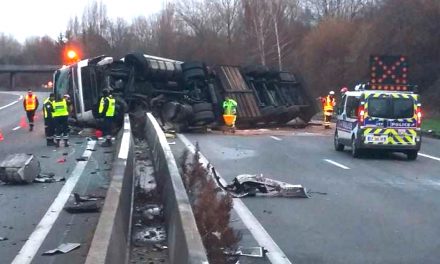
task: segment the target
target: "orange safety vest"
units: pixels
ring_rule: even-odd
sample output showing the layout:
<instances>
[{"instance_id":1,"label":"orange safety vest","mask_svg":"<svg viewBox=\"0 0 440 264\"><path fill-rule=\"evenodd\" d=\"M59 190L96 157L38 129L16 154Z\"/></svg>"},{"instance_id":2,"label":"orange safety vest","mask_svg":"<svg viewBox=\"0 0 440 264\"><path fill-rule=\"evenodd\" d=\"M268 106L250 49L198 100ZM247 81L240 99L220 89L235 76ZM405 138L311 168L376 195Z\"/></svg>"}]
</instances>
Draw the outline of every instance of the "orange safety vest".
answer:
<instances>
[{"instance_id":1,"label":"orange safety vest","mask_svg":"<svg viewBox=\"0 0 440 264\"><path fill-rule=\"evenodd\" d=\"M26 95L25 98L25 110L27 111L31 111L36 109L36 96L34 95L28 96L30 95Z\"/></svg>"},{"instance_id":2,"label":"orange safety vest","mask_svg":"<svg viewBox=\"0 0 440 264\"><path fill-rule=\"evenodd\" d=\"M323 110L326 111L333 111L333 108L335 104L335 100L331 98L329 97L331 96L326 96L324 100L323 101Z\"/></svg>"}]
</instances>

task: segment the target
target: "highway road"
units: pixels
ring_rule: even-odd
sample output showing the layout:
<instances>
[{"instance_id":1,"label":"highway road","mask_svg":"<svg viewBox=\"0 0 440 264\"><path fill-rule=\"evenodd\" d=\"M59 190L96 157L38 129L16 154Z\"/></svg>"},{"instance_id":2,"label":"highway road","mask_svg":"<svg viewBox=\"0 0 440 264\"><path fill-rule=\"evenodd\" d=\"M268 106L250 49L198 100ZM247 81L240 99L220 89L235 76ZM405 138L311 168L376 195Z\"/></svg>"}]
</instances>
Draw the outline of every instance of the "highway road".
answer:
<instances>
[{"instance_id":1,"label":"highway road","mask_svg":"<svg viewBox=\"0 0 440 264\"><path fill-rule=\"evenodd\" d=\"M251 197L240 199L249 210L239 209L238 213L244 215L244 219L250 219L254 216L257 221L250 221L246 224L254 233L254 238L262 243L272 240L279 250L279 254L285 254L289 261L285 263L439 263L440 255L440 209L440 141L427 138L423 139L421 154L416 161L407 161L406 156L399 154L379 154L369 153L361 159L352 158L348 149L344 152L336 152L333 148L332 135L333 131L325 131L318 126L304 130L273 131L269 130L257 131L256 135L226 135L215 132L207 134L185 134L184 137L194 144L198 141L202 153L229 183L238 174L260 174L275 179L295 184L301 184L310 190L317 192L310 199L298 198L281 198ZM179 148L181 142L172 148ZM236 205L242 203L236 200Z\"/></svg>"},{"instance_id":2,"label":"highway road","mask_svg":"<svg viewBox=\"0 0 440 264\"><path fill-rule=\"evenodd\" d=\"M25 185L14 185L0 184L0 237L7 237L8 240L0 241L0 263L15 263L19 264L30 263L38 264L67 263L83 263L89 248L94 229L99 217L99 213L70 214L62 210L68 197L67 204L72 202L71 193L76 192L81 195L90 194L104 195L109 181L108 175L112 157L111 148L100 148L95 141L87 141L85 137L71 136L71 147L55 149L54 147L47 147L44 135L44 129L41 111L37 113L35 130L30 133L26 127L20 127L22 118L26 117L21 101L16 102L22 93L6 93L0 92L0 129L4 138L0 142L0 162L10 153L24 153L33 154L40 160L42 173L54 173L56 177L65 177L67 182L45 183L36 183ZM80 248L65 255L47 256L42 256L42 252L56 248L60 243L82 243ZM36 93L40 101L40 108L47 93ZM83 156L90 156L87 161L77 161L76 159ZM65 157L65 162L60 162Z\"/></svg>"}]
</instances>

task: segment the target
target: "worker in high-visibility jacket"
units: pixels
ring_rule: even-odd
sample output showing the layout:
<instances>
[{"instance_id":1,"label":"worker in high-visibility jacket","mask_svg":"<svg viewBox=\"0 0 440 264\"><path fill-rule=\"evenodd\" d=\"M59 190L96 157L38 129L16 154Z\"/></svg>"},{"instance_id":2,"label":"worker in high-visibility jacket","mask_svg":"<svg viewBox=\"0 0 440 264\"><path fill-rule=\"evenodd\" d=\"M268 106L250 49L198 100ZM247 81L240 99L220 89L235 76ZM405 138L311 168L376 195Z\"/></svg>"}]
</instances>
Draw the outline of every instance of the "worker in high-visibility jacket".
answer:
<instances>
[{"instance_id":1,"label":"worker in high-visibility jacket","mask_svg":"<svg viewBox=\"0 0 440 264\"><path fill-rule=\"evenodd\" d=\"M54 140L55 130L55 124L53 114L54 113L53 102L55 101L55 97L54 93L51 93L48 98L47 97L43 103L43 112L45 128L45 133L47 142L47 146L54 146L55 144Z\"/></svg>"},{"instance_id":2,"label":"worker in high-visibility jacket","mask_svg":"<svg viewBox=\"0 0 440 264\"><path fill-rule=\"evenodd\" d=\"M24 109L25 109L28 121L29 127L29 131L32 131L34 126L34 121L35 111L38 109L39 103L37 96L34 94L33 93L31 89L30 88L24 98L23 105Z\"/></svg>"},{"instance_id":3,"label":"worker in high-visibility jacket","mask_svg":"<svg viewBox=\"0 0 440 264\"><path fill-rule=\"evenodd\" d=\"M55 137L56 147L60 147L60 143L61 139L63 139L65 148L69 146L68 137L69 139L69 132L68 121L69 111L68 98L65 97L67 96L63 96L63 97L56 100L52 103L54 110L53 114L52 115L54 119L55 127Z\"/></svg>"},{"instance_id":4,"label":"worker in high-visibility jacket","mask_svg":"<svg viewBox=\"0 0 440 264\"><path fill-rule=\"evenodd\" d=\"M102 130L103 134L105 137L105 142L100 146L106 147L110 147L112 144L112 127L114 120L116 112L116 101L113 97L109 89L104 89L103 91L103 95L100 99L98 112L100 117L103 120L102 125Z\"/></svg>"},{"instance_id":5,"label":"worker in high-visibility jacket","mask_svg":"<svg viewBox=\"0 0 440 264\"><path fill-rule=\"evenodd\" d=\"M237 102L233 99L229 97L226 97L223 103L223 109L224 111L223 116L225 124L230 127L235 128L236 117L237 109Z\"/></svg>"},{"instance_id":6,"label":"worker in high-visibility jacket","mask_svg":"<svg viewBox=\"0 0 440 264\"><path fill-rule=\"evenodd\" d=\"M328 95L325 97L321 97L319 98L321 101L324 114L324 126L325 128L329 128L330 126L331 116L332 118L334 108L336 104L335 95L334 91L330 91Z\"/></svg>"}]
</instances>

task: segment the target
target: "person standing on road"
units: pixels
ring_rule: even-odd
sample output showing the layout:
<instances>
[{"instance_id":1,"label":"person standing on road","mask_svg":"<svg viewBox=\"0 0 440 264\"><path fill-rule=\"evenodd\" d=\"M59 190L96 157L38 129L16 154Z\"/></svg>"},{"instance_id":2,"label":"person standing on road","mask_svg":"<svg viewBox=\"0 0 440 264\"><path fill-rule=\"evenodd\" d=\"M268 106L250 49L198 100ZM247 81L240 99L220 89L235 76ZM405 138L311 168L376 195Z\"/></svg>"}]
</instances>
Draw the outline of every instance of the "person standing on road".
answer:
<instances>
[{"instance_id":1,"label":"person standing on road","mask_svg":"<svg viewBox=\"0 0 440 264\"><path fill-rule=\"evenodd\" d=\"M30 88L25 96L23 103L23 106L26 112L27 117L29 126L29 131L33 131L34 123L34 118L36 109L38 109L39 103L37 96L34 94L33 93L31 89Z\"/></svg>"},{"instance_id":2,"label":"person standing on road","mask_svg":"<svg viewBox=\"0 0 440 264\"><path fill-rule=\"evenodd\" d=\"M321 97L319 98L322 104L322 106L324 113L324 126L325 128L329 128L330 126L331 116L332 118L334 106L336 105L336 101L334 97L335 94L334 91L330 91L328 95L325 97Z\"/></svg>"},{"instance_id":3,"label":"person standing on road","mask_svg":"<svg viewBox=\"0 0 440 264\"><path fill-rule=\"evenodd\" d=\"M224 113L223 117L226 125L231 126L229 127L235 128L236 116L237 106L237 102L233 99L227 96L224 101L223 104Z\"/></svg>"},{"instance_id":4,"label":"person standing on road","mask_svg":"<svg viewBox=\"0 0 440 264\"><path fill-rule=\"evenodd\" d=\"M54 93L51 93L48 98L46 98L43 104L43 110L45 129L45 133L47 142L47 146L54 146L55 144L54 140L55 128L55 124L53 114L54 113L53 102L55 101L55 97Z\"/></svg>"},{"instance_id":5,"label":"person standing on road","mask_svg":"<svg viewBox=\"0 0 440 264\"><path fill-rule=\"evenodd\" d=\"M62 138L64 141L64 146L67 147L69 146L68 139L68 134L69 130L68 123L69 110L68 101L64 95L63 97L53 102L53 106L54 110L53 114L54 120L56 127L55 131L56 147L60 147L60 142Z\"/></svg>"},{"instance_id":6,"label":"person standing on road","mask_svg":"<svg viewBox=\"0 0 440 264\"><path fill-rule=\"evenodd\" d=\"M109 89L104 89L103 91L103 95L100 99L98 112L101 119L102 118L103 119L102 126L103 135L104 135L106 139L104 143L101 145L104 147L110 147L112 144L112 127L114 120L115 114L115 110L116 102L111 93Z\"/></svg>"}]
</instances>

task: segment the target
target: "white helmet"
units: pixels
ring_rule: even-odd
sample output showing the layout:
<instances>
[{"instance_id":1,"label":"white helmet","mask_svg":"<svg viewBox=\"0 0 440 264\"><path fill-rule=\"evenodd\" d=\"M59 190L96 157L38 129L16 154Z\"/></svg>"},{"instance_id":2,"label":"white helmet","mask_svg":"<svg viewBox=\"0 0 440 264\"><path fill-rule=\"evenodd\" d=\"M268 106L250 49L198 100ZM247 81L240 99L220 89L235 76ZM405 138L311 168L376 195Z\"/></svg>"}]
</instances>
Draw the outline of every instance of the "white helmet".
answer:
<instances>
[{"instance_id":1,"label":"white helmet","mask_svg":"<svg viewBox=\"0 0 440 264\"><path fill-rule=\"evenodd\" d=\"M330 91L329 94L330 95L334 95L336 93L334 91Z\"/></svg>"}]
</instances>

